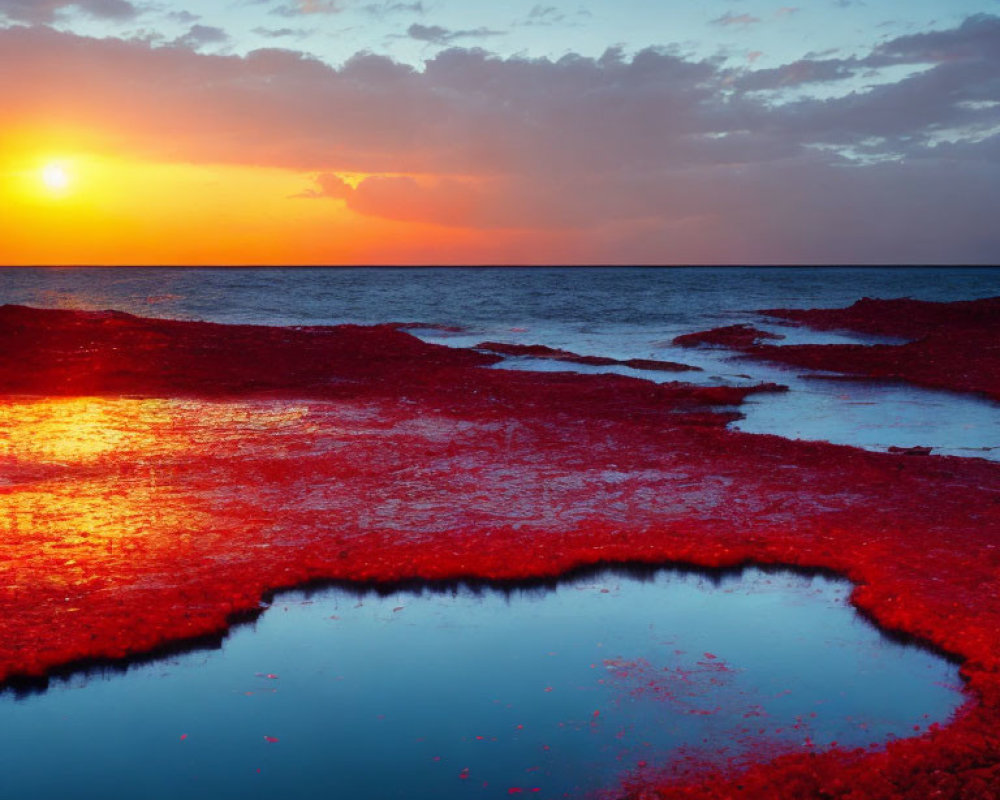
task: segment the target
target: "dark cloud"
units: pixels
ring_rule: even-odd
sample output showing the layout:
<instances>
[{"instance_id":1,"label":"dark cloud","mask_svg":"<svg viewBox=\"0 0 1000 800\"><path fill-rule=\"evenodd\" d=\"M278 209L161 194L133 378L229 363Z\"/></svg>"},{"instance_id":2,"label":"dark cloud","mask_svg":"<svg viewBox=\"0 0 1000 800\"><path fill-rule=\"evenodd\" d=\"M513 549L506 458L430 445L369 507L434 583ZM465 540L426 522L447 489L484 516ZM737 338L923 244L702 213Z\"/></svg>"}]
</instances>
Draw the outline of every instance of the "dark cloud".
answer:
<instances>
[{"instance_id":1,"label":"dark cloud","mask_svg":"<svg viewBox=\"0 0 1000 800\"><path fill-rule=\"evenodd\" d=\"M362 6L362 10L376 17L383 17L399 13L410 14L421 14L425 13L426 9L423 2L393 2L390 0L380 3L370 3Z\"/></svg>"},{"instance_id":2,"label":"dark cloud","mask_svg":"<svg viewBox=\"0 0 1000 800\"><path fill-rule=\"evenodd\" d=\"M452 30L436 25L425 25L414 23L407 30L407 36L413 39L439 45L446 45L458 39L481 38L486 38L506 35L506 32L482 28L467 30Z\"/></svg>"},{"instance_id":3,"label":"dark cloud","mask_svg":"<svg viewBox=\"0 0 1000 800\"><path fill-rule=\"evenodd\" d=\"M171 20L182 24L189 25L196 23L201 17L198 15L185 10L181 10L179 11L173 11L166 14L166 17Z\"/></svg>"},{"instance_id":4,"label":"dark cloud","mask_svg":"<svg viewBox=\"0 0 1000 800\"><path fill-rule=\"evenodd\" d=\"M527 26L541 26L558 25L566 22L567 14L555 6L539 4L532 7L526 18L521 24Z\"/></svg>"},{"instance_id":5,"label":"dark cloud","mask_svg":"<svg viewBox=\"0 0 1000 800\"><path fill-rule=\"evenodd\" d=\"M129 20L138 15L138 8L127 0L0 0L0 15L12 21L33 24L45 24L55 22L58 13L65 11L80 11L95 17L112 20Z\"/></svg>"},{"instance_id":6,"label":"dark cloud","mask_svg":"<svg viewBox=\"0 0 1000 800\"><path fill-rule=\"evenodd\" d=\"M730 12L728 12L723 15L712 20L710 24L726 27L731 26L747 27L747 26L760 23L761 19L746 13L737 15Z\"/></svg>"},{"instance_id":7,"label":"dark cloud","mask_svg":"<svg viewBox=\"0 0 1000 800\"><path fill-rule=\"evenodd\" d=\"M823 130L829 131L828 141L844 142L874 136L896 136L920 146L935 128L958 127L1000 120L990 102L1000 98L1000 18L980 15L968 19L955 29L900 37L881 44L865 57L840 59L808 58L776 68L746 72L735 83L744 91L777 90L805 85L855 79L859 90L863 82L875 84L862 91L857 90L841 98L826 101L806 100L775 111L786 116L790 125L819 136ZM879 83L865 77L874 71L893 66L912 66L914 74L892 83Z\"/></svg>"},{"instance_id":8,"label":"dark cloud","mask_svg":"<svg viewBox=\"0 0 1000 800\"><path fill-rule=\"evenodd\" d=\"M525 17L515 23L517 27L545 27L549 26L576 27L583 24L583 20L592 16L590 11L581 7L574 12L570 13L556 6L535 4Z\"/></svg>"},{"instance_id":9,"label":"dark cloud","mask_svg":"<svg viewBox=\"0 0 1000 800\"><path fill-rule=\"evenodd\" d=\"M746 91L774 90L790 88L812 83L838 81L853 77L858 73L859 65L854 60L816 60L804 59L775 68L755 70L744 75L739 81L740 88Z\"/></svg>"},{"instance_id":10,"label":"dark cloud","mask_svg":"<svg viewBox=\"0 0 1000 800\"><path fill-rule=\"evenodd\" d=\"M80 9L94 16L109 19L127 20L135 17L138 13L137 7L126 0L79 0L76 4Z\"/></svg>"},{"instance_id":11,"label":"dark cloud","mask_svg":"<svg viewBox=\"0 0 1000 800\"><path fill-rule=\"evenodd\" d=\"M269 38L276 38L299 37L304 36L309 34L309 30L288 28L273 29L267 28L259 27L253 29L253 32L261 36Z\"/></svg>"},{"instance_id":12,"label":"dark cloud","mask_svg":"<svg viewBox=\"0 0 1000 800\"><path fill-rule=\"evenodd\" d=\"M193 49L197 49L205 45L223 43L228 41L229 37L223 29L216 27L196 24L191 27L187 33L174 40L173 45Z\"/></svg>"},{"instance_id":13,"label":"dark cloud","mask_svg":"<svg viewBox=\"0 0 1000 800\"><path fill-rule=\"evenodd\" d=\"M958 28L942 31L934 31L898 37L882 44L866 59L866 63L877 65L925 63L937 63L971 59L1000 62L1000 17L982 14L967 18Z\"/></svg>"}]
</instances>

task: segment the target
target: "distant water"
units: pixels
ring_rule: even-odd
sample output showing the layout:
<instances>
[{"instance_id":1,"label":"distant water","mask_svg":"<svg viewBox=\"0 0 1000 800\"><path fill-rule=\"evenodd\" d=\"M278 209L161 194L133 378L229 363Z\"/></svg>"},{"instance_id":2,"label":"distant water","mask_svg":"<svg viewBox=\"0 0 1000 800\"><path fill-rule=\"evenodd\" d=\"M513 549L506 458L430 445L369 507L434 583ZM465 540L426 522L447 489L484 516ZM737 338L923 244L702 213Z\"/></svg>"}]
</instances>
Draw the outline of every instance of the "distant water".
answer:
<instances>
[{"instance_id":1,"label":"distant water","mask_svg":"<svg viewBox=\"0 0 1000 800\"><path fill-rule=\"evenodd\" d=\"M476 331L527 325L605 334L625 330L645 330L667 334L719 324L764 307L838 307L863 297L903 297L942 301L981 298L1000 294L1000 268L539 268L213 268L209 269L119 268L7 269L0 271L0 300L49 307L98 309L113 308L141 315L222 322L291 325L417 321L468 326Z\"/></svg>"},{"instance_id":2,"label":"distant water","mask_svg":"<svg viewBox=\"0 0 1000 800\"><path fill-rule=\"evenodd\" d=\"M144 316L236 323L303 325L347 323L418 322L460 326L464 332L413 331L422 338L454 346L470 346L485 340L544 344L590 355L675 360L703 367L704 372L680 374L681 379L705 383L742 384L768 380L790 385L789 394L754 398L741 409L747 417L735 426L747 431L829 441L875 449L928 444L939 453L1000 459L1000 407L983 399L898 385L802 380L802 371L734 359L724 351L697 351L671 347L670 340L678 334L745 321L784 333L786 343L847 341L871 344L873 337L790 328L756 316L755 310L771 307L840 307L864 296L948 301L1000 296L1000 268L384 268L168 269L164 268L54 269L15 268L0 270L0 302L59 308L116 309ZM656 381L675 380L676 374L642 372L619 367L589 368L532 359L509 359L501 368L619 372Z\"/></svg>"}]
</instances>

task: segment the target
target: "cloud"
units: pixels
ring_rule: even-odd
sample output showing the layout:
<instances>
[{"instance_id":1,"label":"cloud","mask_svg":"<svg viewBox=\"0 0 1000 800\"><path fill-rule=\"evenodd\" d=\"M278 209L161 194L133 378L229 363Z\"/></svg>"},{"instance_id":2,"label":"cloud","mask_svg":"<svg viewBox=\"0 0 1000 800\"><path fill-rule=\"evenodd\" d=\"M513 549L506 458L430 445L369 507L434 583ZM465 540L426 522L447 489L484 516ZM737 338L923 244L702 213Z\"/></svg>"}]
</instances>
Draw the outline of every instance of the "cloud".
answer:
<instances>
[{"instance_id":1,"label":"cloud","mask_svg":"<svg viewBox=\"0 0 1000 800\"><path fill-rule=\"evenodd\" d=\"M278 16L291 17L320 14L338 14L350 9L357 9L379 18L397 14L423 14L426 10L423 0L384 0L360 4L354 0L293 0L289 2L284 2L272 8L270 13ZM268 4L272 0L245 0L258 4Z\"/></svg>"},{"instance_id":2,"label":"cloud","mask_svg":"<svg viewBox=\"0 0 1000 800\"><path fill-rule=\"evenodd\" d=\"M439 45L446 45L458 39L469 38L486 38L506 35L506 32L482 28L467 30L452 30L436 25L425 25L414 23L407 30L407 36L413 39Z\"/></svg>"},{"instance_id":3,"label":"cloud","mask_svg":"<svg viewBox=\"0 0 1000 800\"><path fill-rule=\"evenodd\" d=\"M243 56L202 54L180 44L158 47L143 42L91 39L40 27L0 30L0 72L24 77L0 83L0 129L45 128L86 132L95 147L155 160L276 166L320 176L305 196L344 204L358 215L477 231L522 230L535 237L572 237L586 257L614 261L997 261L1000 237L993 218L1000 203L1000 106L996 105L1000 20L977 16L952 29L896 38L857 58L814 58L767 70L738 70L651 47L631 56L616 48L595 59L572 54L559 59L498 58L480 50L449 47L417 69L371 53L357 55L338 68L289 50L265 49ZM821 86L901 63L917 71L862 92L779 103L760 92L792 86ZM346 184L344 175L369 176Z\"/></svg>"},{"instance_id":4,"label":"cloud","mask_svg":"<svg viewBox=\"0 0 1000 800\"><path fill-rule=\"evenodd\" d=\"M295 0L295 2L287 3L277 6L271 10L271 14L287 17L294 17L302 15L323 14L338 14L344 10L343 4L337 0Z\"/></svg>"},{"instance_id":5,"label":"cloud","mask_svg":"<svg viewBox=\"0 0 1000 800\"><path fill-rule=\"evenodd\" d=\"M174 40L173 45L196 50L205 45L223 43L229 41L229 37L222 28L196 24L191 27L187 33Z\"/></svg>"},{"instance_id":6,"label":"cloud","mask_svg":"<svg viewBox=\"0 0 1000 800\"><path fill-rule=\"evenodd\" d=\"M748 91L776 89L855 78L886 67L910 66L924 70L895 83L878 85L870 91L854 95L826 107L844 115L846 110L865 108L866 113L898 119L905 126L915 124L922 115L927 121L948 116L948 108L996 98L1000 59L1000 16L978 15L968 18L955 29L901 36L880 44L867 56L856 58L827 58L833 51L811 54L801 60L772 69L758 70L745 74L738 82L741 89ZM818 116L826 120L829 115L817 105ZM856 120L851 124L855 129L864 122ZM961 123L957 114L951 123Z\"/></svg>"},{"instance_id":7,"label":"cloud","mask_svg":"<svg viewBox=\"0 0 1000 800\"><path fill-rule=\"evenodd\" d=\"M557 25L563 23L567 17L566 13L555 6L535 4L529 12L526 19L519 24L526 26L544 26Z\"/></svg>"},{"instance_id":8,"label":"cloud","mask_svg":"<svg viewBox=\"0 0 1000 800\"><path fill-rule=\"evenodd\" d=\"M752 16L746 13L736 15L731 12L727 13L715 19L711 20L710 24L726 27L733 26L746 27L761 22L760 18Z\"/></svg>"},{"instance_id":9,"label":"cloud","mask_svg":"<svg viewBox=\"0 0 1000 800\"><path fill-rule=\"evenodd\" d=\"M297 4L302 14L329 13L339 13L342 9L341 3L336 0L298 0Z\"/></svg>"},{"instance_id":10,"label":"cloud","mask_svg":"<svg viewBox=\"0 0 1000 800\"><path fill-rule=\"evenodd\" d=\"M252 32L258 35L268 38L276 38L299 37L308 35L310 31L303 29L284 28L276 29L257 27Z\"/></svg>"},{"instance_id":11,"label":"cloud","mask_svg":"<svg viewBox=\"0 0 1000 800\"><path fill-rule=\"evenodd\" d=\"M495 173L617 168L630 165L645 169L794 157L817 145L856 145L873 136L896 136L920 144L942 128L998 119L996 107L974 105L996 96L996 53L1000 51L1000 27L992 17L919 42L910 37L885 44L865 58L805 60L774 69L739 72L652 48L628 57L618 49L593 59L572 55L556 60L494 57L482 51L451 48L436 54L421 71L376 54L358 54L338 69L290 50L259 50L242 57L192 54L138 42L88 39L44 29L0 31L0 67L10 75L32 65L22 81L0 84L0 115L43 116L53 108L82 123L99 124L102 119L139 147L156 151L165 141L157 133L170 117L186 121L181 138L168 137L169 149L187 148L195 158L256 161L266 153L270 163L323 170L447 173ZM753 95L763 89L830 81L903 58L912 63L924 58L925 71L862 93L827 100L807 99L778 106ZM223 41L224 32L204 26L189 32L198 43ZM231 145L249 125L257 134L236 150ZM947 43L956 57L938 60L941 43Z\"/></svg>"},{"instance_id":12,"label":"cloud","mask_svg":"<svg viewBox=\"0 0 1000 800\"><path fill-rule=\"evenodd\" d=\"M168 19L182 24L189 25L196 23L201 18L199 15L183 10L170 12L165 15Z\"/></svg>"},{"instance_id":13,"label":"cloud","mask_svg":"<svg viewBox=\"0 0 1000 800\"><path fill-rule=\"evenodd\" d=\"M574 234L589 243L589 259L609 263L663 261L687 263L947 263L962 260L991 262L1000 246L991 206L998 199L996 162L984 172L980 163L950 168L952 180L943 180L941 166L932 160L920 165L884 164L862 169L835 169L820 156L780 164L679 171L668 176L630 174L567 176L558 181L536 182L525 176L484 182L451 178L426 181L410 177L371 177L354 188L330 175L328 194L359 214L406 222L426 222L453 227L498 232L505 229ZM961 210L949 207L962 195Z\"/></svg>"},{"instance_id":14,"label":"cloud","mask_svg":"<svg viewBox=\"0 0 1000 800\"><path fill-rule=\"evenodd\" d=\"M775 90L801 86L805 84L838 81L854 77L863 65L852 59L842 60L833 59L823 60L802 59L776 68L755 70L744 75L738 82L739 87L745 91Z\"/></svg>"},{"instance_id":15,"label":"cloud","mask_svg":"<svg viewBox=\"0 0 1000 800\"><path fill-rule=\"evenodd\" d=\"M399 13L410 14L423 14L426 10L424 3L418 0L415 2L394 2L387 0L385 2L377 3L372 3L362 6L362 10L372 15L380 18Z\"/></svg>"},{"instance_id":16,"label":"cloud","mask_svg":"<svg viewBox=\"0 0 1000 800\"><path fill-rule=\"evenodd\" d=\"M129 20L138 15L138 8L127 0L0 0L0 15L12 21L33 24L46 24L54 22L61 11L78 10L95 17L111 20Z\"/></svg>"},{"instance_id":17,"label":"cloud","mask_svg":"<svg viewBox=\"0 0 1000 800\"><path fill-rule=\"evenodd\" d=\"M878 65L909 63L935 63L973 59L984 59L995 63L1000 61L1000 17L979 13L966 19L956 28L901 36L879 45L867 59L867 63Z\"/></svg>"},{"instance_id":18,"label":"cloud","mask_svg":"<svg viewBox=\"0 0 1000 800\"><path fill-rule=\"evenodd\" d=\"M577 27L583 24L583 20L592 17L592 12L582 7L571 13L557 6L536 4L531 8L526 17L514 23L517 27L543 27L554 26Z\"/></svg>"}]
</instances>

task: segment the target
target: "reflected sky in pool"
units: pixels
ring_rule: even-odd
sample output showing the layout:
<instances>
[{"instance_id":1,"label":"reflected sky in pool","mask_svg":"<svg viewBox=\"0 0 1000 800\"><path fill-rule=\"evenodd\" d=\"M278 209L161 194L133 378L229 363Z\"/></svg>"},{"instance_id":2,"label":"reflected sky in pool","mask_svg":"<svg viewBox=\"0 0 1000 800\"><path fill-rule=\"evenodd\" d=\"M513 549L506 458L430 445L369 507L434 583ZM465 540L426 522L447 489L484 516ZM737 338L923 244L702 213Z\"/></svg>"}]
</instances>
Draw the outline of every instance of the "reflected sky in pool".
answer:
<instances>
[{"instance_id":1,"label":"reflected sky in pool","mask_svg":"<svg viewBox=\"0 0 1000 800\"><path fill-rule=\"evenodd\" d=\"M460 586L386 593L338 588L282 594L255 623L237 627L219 650L200 650L106 674L78 673L38 694L0 694L0 718L6 735L0 765L6 796L97 798L234 798L238 797L429 798L507 797L511 793L543 798L600 796L629 775L674 770L814 747L874 745L945 722L963 700L956 666L922 649L888 640L855 613L846 602L851 584L824 577L752 569L720 577L665 569L640 575L620 571L589 574L548 586L509 588Z\"/></svg>"}]
</instances>

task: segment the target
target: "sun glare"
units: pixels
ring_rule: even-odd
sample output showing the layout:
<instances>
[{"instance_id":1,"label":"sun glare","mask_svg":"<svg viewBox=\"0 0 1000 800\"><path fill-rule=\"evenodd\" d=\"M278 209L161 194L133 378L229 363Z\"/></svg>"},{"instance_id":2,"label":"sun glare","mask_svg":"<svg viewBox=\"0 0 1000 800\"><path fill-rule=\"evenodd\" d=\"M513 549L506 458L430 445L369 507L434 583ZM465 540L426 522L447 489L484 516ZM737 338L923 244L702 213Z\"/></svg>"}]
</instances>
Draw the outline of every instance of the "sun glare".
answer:
<instances>
[{"instance_id":1,"label":"sun glare","mask_svg":"<svg viewBox=\"0 0 1000 800\"><path fill-rule=\"evenodd\" d=\"M60 192L68 188L70 183L70 176L65 167L56 163L51 163L44 166L41 171L41 179L46 188L53 192Z\"/></svg>"}]
</instances>

